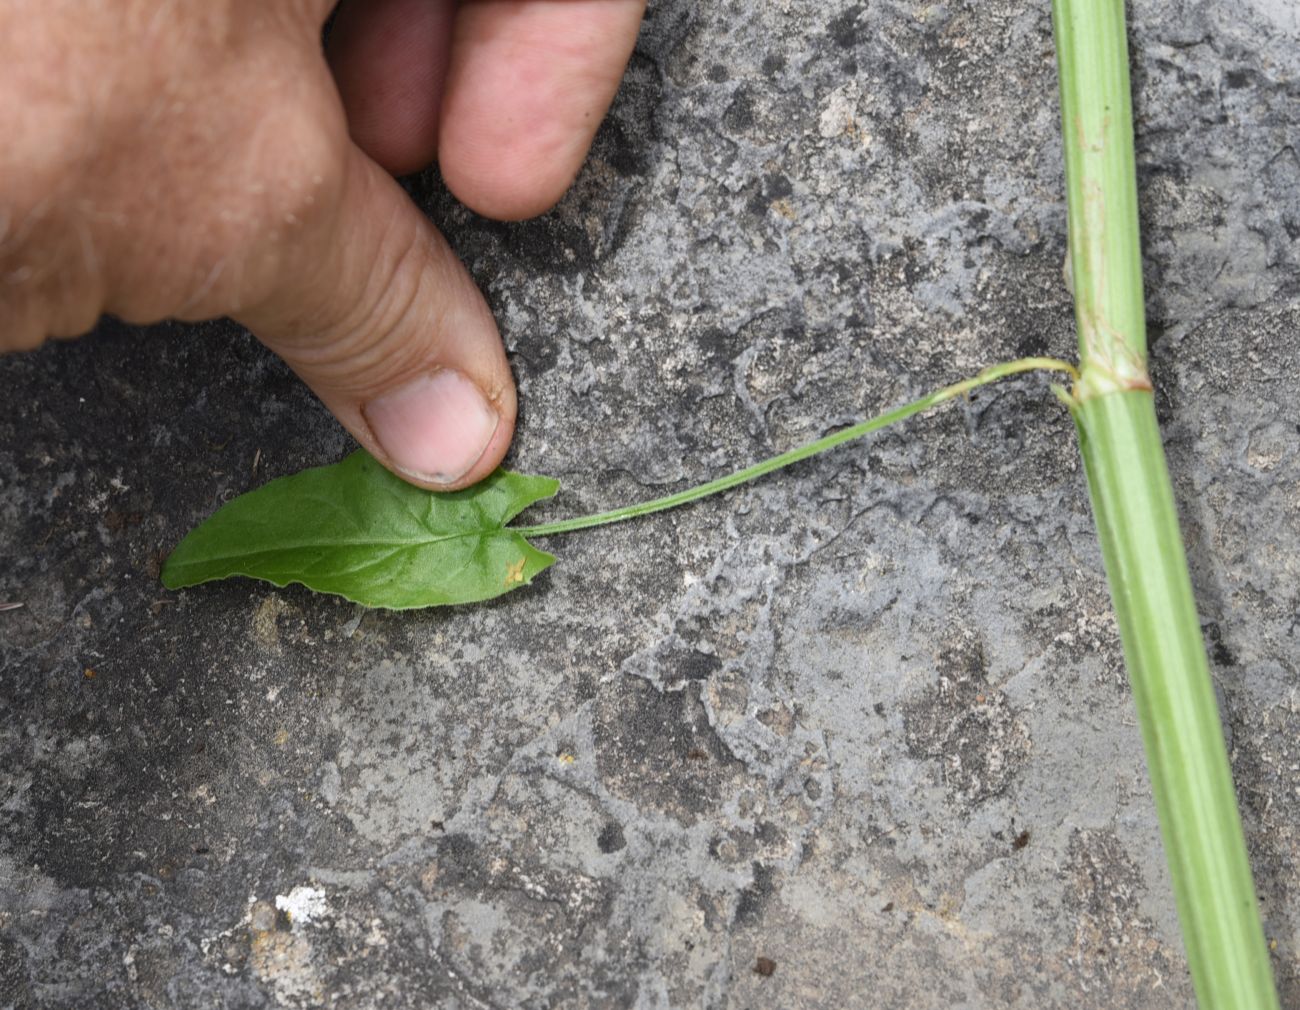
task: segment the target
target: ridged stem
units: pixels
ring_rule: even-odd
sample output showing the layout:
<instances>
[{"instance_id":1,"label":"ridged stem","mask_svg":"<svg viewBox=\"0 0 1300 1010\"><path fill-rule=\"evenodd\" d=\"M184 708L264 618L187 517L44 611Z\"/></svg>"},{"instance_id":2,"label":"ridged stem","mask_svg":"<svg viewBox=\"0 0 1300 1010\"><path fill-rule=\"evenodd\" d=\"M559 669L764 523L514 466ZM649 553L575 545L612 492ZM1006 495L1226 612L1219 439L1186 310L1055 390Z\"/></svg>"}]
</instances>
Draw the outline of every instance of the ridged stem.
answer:
<instances>
[{"instance_id":1,"label":"ridged stem","mask_svg":"<svg viewBox=\"0 0 1300 1010\"><path fill-rule=\"evenodd\" d=\"M1202 1010L1274 1010L1278 1006L1221 728L1147 373L1135 165L1123 0L1054 0L1053 10L1060 79L1068 206L1070 259L1082 364L1072 407L1140 726L1193 982Z\"/></svg>"}]
</instances>

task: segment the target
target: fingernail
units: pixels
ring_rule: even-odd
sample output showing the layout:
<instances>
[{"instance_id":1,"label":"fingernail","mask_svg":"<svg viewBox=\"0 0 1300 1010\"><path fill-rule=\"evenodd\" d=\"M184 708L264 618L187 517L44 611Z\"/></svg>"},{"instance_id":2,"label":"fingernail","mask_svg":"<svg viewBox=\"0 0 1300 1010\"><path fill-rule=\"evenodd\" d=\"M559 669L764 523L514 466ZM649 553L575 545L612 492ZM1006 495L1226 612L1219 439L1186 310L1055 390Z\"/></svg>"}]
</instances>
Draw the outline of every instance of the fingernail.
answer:
<instances>
[{"instance_id":1,"label":"fingernail","mask_svg":"<svg viewBox=\"0 0 1300 1010\"><path fill-rule=\"evenodd\" d=\"M371 430L395 466L409 476L430 483L450 484L464 476L479 460L495 433L500 419L477 386L459 371L447 368L417 377L406 384L371 401L362 409Z\"/></svg>"}]
</instances>

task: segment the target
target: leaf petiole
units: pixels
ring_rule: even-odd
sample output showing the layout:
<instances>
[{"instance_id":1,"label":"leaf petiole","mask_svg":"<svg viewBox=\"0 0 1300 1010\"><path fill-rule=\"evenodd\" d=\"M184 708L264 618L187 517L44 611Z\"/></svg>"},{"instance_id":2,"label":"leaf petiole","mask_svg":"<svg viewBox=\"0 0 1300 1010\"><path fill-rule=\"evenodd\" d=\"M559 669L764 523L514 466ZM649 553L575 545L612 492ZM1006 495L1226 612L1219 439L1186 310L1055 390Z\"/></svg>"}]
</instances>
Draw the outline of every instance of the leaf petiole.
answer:
<instances>
[{"instance_id":1,"label":"leaf petiole","mask_svg":"<svg viewBox=\"0 0 1300 1010\"><path fill-rule=\"evenodd\" d=\"M1062 360L1044 357L1028 357L988 367L972 377L934 391L914 401L723 477L659 498L594 514L530 526L507 528L521 534L537 537L563 533L613 523L680 506L735 487L906 419L975 389L1012 375L1033 371L1051 371L1067 373L1075 383L1080 376L1074 366Z\"/></svg>"}]
</instances>

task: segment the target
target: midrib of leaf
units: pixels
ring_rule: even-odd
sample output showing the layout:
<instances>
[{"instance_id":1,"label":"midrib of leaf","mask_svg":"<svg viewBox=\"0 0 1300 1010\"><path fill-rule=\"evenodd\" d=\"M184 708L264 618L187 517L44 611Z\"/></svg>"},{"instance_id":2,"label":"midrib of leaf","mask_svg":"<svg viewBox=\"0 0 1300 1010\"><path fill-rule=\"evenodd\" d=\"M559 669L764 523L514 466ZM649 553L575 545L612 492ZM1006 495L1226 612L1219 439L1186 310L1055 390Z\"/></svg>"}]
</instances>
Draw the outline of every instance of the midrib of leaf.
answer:
<instances>
[{"instance_id":1,"label":"midrib of leaf","mask_svg":"<svg viewBox=\"0 0 1300 1010\"><path fill-rule=\"evenodd\" d=\"M286 551L317 549L331 549L341 547L362 547L385 548L393 551L437 544L460 539L475 538L482 539L493 534L516 532L500 524L494 526L445 535L419 538L371 540L347 540L334 538L284 544L271 548L206 555L202 560L189 562L183 561L177 563L179 567L194 566L241 559L252 559L280 554Z\"/></svg>"}]
</instances>

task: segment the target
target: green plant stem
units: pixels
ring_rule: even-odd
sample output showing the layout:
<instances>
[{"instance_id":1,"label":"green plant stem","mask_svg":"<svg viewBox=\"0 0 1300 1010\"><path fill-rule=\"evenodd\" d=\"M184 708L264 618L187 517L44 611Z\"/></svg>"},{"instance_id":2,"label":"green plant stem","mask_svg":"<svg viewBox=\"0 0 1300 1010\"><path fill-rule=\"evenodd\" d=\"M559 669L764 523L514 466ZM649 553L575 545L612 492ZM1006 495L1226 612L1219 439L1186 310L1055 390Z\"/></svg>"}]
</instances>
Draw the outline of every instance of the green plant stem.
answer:
<instances>
[{"instance_id":1,"label":"green plant stem","mask_svg":"<svg viewBox=\"0 0 1300 1010\"><path fill-rule=\"evenodd\" d=\"M908 418L979 387L1015 374L1040 370L1064 372L1077 379L1079 375L1071 364L1051 358L1029 357L989 367L973 377L940 389L907 404L731 474L667 496L595 514L526 527L510 527L520 533L535 537L563 533L622 521L683 505L737 486Z\"/></svg>"},{"instance_id":2,"label":"green plant stem","mask_svg":"<svg viewBox=\"0 0 1300 1010\"><path fill-rule=\"evenodd\" d=\"M1069 215L1070 256L1081 352L1080 380L1075 384L1073 412L1141 730L1194 985L1203 1010L1271 1010L1278 1007L1221 728L1147 374L1135 168L1123 0L1054 0L1053 9L1060 77Z\"/></svg>"},{"instance_id":3,"label":"green plant stem","mask_svg":"<svg viewBox=\"0 0 1300 1010\"><path fill-rule=\"evenodd\" d=\"M1075 415L1105 562L1146 751L1148 765L1194 984L1203 1010L1276 1008L1277 1004L1225 748L1150 392L1122 392L1091 398L1078 406Z\"/></svg>"}]
</instances>

